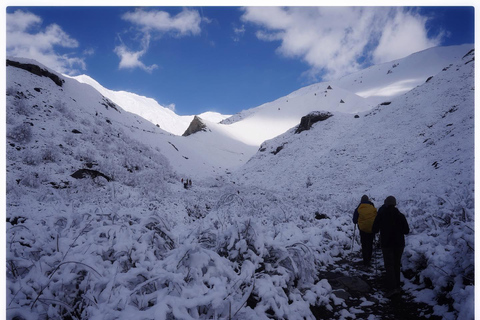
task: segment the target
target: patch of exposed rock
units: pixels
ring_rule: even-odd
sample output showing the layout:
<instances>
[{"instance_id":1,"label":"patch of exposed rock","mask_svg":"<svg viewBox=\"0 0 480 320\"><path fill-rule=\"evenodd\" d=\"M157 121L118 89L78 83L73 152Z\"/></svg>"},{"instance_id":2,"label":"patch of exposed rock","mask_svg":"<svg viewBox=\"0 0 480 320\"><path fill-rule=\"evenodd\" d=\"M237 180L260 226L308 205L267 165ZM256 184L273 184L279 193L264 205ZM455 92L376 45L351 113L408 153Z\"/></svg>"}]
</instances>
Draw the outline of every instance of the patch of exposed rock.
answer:
<instances>
[{"instance_id":1,"label":"patch of exposed rock","mask_svg":"<svg viewBox=\"0 0 480 320\"><path fill-rule=\"evenodd\" d=\"M194 116L194 118L187 129L182 136L188 136L192 134L196 133L200 131L205 131L205 133L208 129L206 125L200 117L196 116Z\"/></svg>"},{"instance_id":2,"label":"patch of exposed rock","mask_svg":"<svg viewBox=\"0 0 480 320\"><path fill-rule=\"evenodd\" d=\"M49 78L56 84L61 87L64 82L65 81L55 74L48 71L48 70L40 68L39 66L34 64L22 63L15 61L10 60L6 59L6 65L22 69L32 73L38 76L44 76Z\"/></svg>"},{"instance_id":3,"label":"patch of exposed rock","mask_svg":"<svg viewBox=\"0 0 480 320\"><path fill-rule=\"evenodd\" d=\"M314 123L321 121L323 121L333 116L333 114L329 112L325 111L314 111L305 116L302 117L300 123L295 132L297 134L303 131L308 130L309 130Z\"/></svg>"}]
</instances>

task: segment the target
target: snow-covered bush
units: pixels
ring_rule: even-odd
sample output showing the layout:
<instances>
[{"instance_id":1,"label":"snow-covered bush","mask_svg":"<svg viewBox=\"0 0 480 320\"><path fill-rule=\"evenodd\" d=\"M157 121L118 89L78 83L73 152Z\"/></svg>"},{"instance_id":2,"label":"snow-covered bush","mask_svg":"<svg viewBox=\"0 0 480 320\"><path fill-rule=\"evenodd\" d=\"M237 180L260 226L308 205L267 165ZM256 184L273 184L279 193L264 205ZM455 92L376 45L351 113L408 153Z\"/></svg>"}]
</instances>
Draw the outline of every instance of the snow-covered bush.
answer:
<instances>
[{"instance_id":1,"label":"snow-covered bush","mask_svg":"<svg viewBox=\"0 0 480 320\"><path fill-rule=\"evenodd\" d=\"M32 113L31 107L29 107L29 106L26 99L17 99L19 100L15 100L15 109L18 114L26 116L30 116Z\"/></svg>"},{"instance_id":2,"label":"snow-covered bush","mask_svg":"<svg viewBox=\"0 0 480 320\"><path fill-rule=\"evenodd\" d=\"M455 309L466 297L469 293L473 294L474 274L474 231L473 226L474 216L473 212L474 204L473 192L467 185L464 190L445 190L445 196L433 195L422 196L407 205L408 211L407 215L413 233L407 236L407 240L403 262L405 274L411 276L414 283L424 286L430 290L442 308L437 308L436 314L449 318L455 317L454 309L456 313L471 311Z\"/></svg>"},{"instance_id":3,"label":"snow-covered bush","mask_svg":"<svg viewBox=\"0 0 480 320\"><path fill-rule=\"evenodd\" d=\"M40 219L41 223L37 227L35 219L28 219L20 225L8 225L7 259L9 284L7 296L10 316L46 318L101 319L125 319L144 317L203 319L219 318L230 319L267 319L268 312L278 317L314 319L309 309L310 305L328 304L331 289L326 281L316 282L315 255L306 244L294 243L286 246L272 238L270 233L251 218L231 217L231 226L216 223L217 212L201 222L204 226L179 241L170 229L170 224L155 207L144 215L129 214L127 207L113 204L120 199L113 198L110 207L102 209L101 203L109 199L104 197L91 198L100 191L90 192L88 205L100 206L95 210L88 210L80 196L93 188L92 182L87 179L74 183L75 192L63 190L65 199L70 198L73 214L60 214Z\"/></svg>"},{"instance_id":4,"label":"snow-covered bush","mask_svg":"<svg viewBox=\"0 0 480 320\"><path fill-rule=\"evenodd\" d=\"M26 123L22 123L12 128L7 130L7 137L12 140L19 143L29 143L32 138L32 132L31 125Z\"/></svg>"},{"instance_id":5,"label":"snow-covered bush","mask_svg":"<svg viewBox=\"0 0 480 320\"><path fill-rule=\"evenodd\" d=\"M6 95L8 96L12 96L16 95L17 91L13 86L7 86L6 91Z\"/></svg>"},{"instance_id":6,"label":"snow-covered bush","mask_svg":"<svg viewBox=\"0 0 480 320\"><path fill-rule=\"evenodd\" d=\"M68 119L73 121L75 118L75 117L74 113L70 110L65 102L61 100L56 100L53 104L54 109L56 110Z\"/></svg>"},{"instance_id":7,"label":"snow-covered bush","mask_svg":"<svg viewBox=\"0 0 480 320\"><path fill-rule=\"evenodd\" d=\"M33 170L24 170L24 172L18 177L17 181L22 185L31 188L38 188L45 179L45 175Z\"/></svg>"},{"instance_id":8,"label":"snow-covered bush","mask_svg":"<svg viewBox=\"0 0 480 320\"><path fill-rule=\"evenodd\" d=\"M34 166L38 165L41 161L41 156L38 152L37 150L27 149L23 154L23 163L27 165Z\"/></svg>"},{"instance_id":9,"label":"snow-covered bush","mask_svg":"<svg viewBox=\"0 0 480 320\"><path fill-rule=\"evenodd\" d=\"M41 149L41 157L44 162L56 162L59 156L58 154L60 151L57 147L52 144L50 144Z\"/></svg>"}]
</instances>

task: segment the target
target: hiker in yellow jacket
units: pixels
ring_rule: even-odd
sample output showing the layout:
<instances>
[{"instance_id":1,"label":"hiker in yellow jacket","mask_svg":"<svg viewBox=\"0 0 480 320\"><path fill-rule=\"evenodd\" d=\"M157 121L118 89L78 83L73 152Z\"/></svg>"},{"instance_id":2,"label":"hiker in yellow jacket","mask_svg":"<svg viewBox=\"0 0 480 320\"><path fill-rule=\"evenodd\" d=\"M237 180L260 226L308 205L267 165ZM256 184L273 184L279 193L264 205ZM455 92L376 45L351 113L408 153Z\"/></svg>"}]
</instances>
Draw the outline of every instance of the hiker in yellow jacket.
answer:
<instances>
[{"instance_id":1,"label":"hiker in yellow jacket","mask_svg":"<svg viewBox=\"0 0 480 320\"><path fill-rule=\"evenodd\" d=\"M363 195L360 203L354 212L353 219L354 224L358 224L361 239L362 251L363 262L364 266L369 267L371 263L373 244L374 237L375 235L372 231L372 226L377 214L377 210L374 205L369 199L367 195Z\"/></svg>"}]
</instances>

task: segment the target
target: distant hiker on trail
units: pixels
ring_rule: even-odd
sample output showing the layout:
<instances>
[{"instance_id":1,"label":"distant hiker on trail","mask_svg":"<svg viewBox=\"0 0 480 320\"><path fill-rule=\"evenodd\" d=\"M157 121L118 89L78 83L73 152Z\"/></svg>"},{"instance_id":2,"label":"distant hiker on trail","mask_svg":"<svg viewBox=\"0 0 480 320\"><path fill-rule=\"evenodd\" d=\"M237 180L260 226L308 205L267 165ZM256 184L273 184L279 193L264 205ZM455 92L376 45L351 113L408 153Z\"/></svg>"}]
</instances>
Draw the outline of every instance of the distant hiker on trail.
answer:
<instances>
[{"instance_id":1,"label":"distant hiker on trail","mask_svg":"<svg viewBox=\"0 0 480 320\"><path fill-rule=\"evenodd\" d=\"M396 200L394 196L390 196L385 199L384 204L379 210L373 225L372 230L375 234L380 230L380 236L383 256L386 273L386 291L385 296L389 298L398 293L400 293L400 275L401 257L403 253L405 245L404 235L409 233L409 226L405 217L396 207Z\"/></svg>"},{"instance_id":2,"label":"distant hiker on trail","mask_svg":"<svg viewBox=\"0 0 480 320\"><path fill-rule=\"evenodd\" d=\"M358 225L359 230L361 239L362 251L363 263L365 267L369 267L371 265L372 251L373 243L375 234L372 231L372 226L374 221L377 214L377 211L374 205L369 199L367 195L363 195L360 203L354 212L353 219L353 223Z\"/></svg>"},{"instance_id":3,"label":"distant hiker on trail","mask_svg":"<svg viewBox=\"0 0 480 320\"><path fill-rule=\"evenodd\" d=\"M185 179L185 181L182 177L182 182L184 186L185 189L187 189L192 186L192 181L189 179Z\"/></svg>"}]
</instances>

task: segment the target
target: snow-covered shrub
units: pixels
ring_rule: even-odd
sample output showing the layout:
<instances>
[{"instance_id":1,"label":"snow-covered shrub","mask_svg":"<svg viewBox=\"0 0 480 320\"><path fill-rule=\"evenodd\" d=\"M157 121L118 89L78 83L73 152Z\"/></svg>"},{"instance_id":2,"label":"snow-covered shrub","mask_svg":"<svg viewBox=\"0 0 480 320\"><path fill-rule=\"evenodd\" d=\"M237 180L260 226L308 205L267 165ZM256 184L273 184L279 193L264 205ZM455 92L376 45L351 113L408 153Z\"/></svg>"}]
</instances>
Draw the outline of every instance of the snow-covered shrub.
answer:
<instances>
[{"instance_id":1,"label":"snow-covered shrub","mask_svg":"<svg viewBox=\"0 0 480 320\"><path fill-rule=\"evenodd\" d=\"M465 295L473 289L474 277L474 233L473 226L474 216L473 212L474 204L473 191L466 185L464 190L445 190L445 195L424 195L407 204L408 211L407 215L412 231L406 238L406 245L403 263L406 275L412 277L411 281L419 285L423 285L431 289L439 305L444 305L442 308L438 307L436 313L447 318L455 317L453 311L462 301L468 300ZM457 309L456 313L463 312Z\"/></svg>"},{"instance_id":2,"label":"snow-covered shrub","mask_svg":"<svg viewBox=\"0 0 480 320\"><path fill-rule=\"evenodd\" d=\"M49 144L42 149L41 153L41 157L44 162L52 162L52 163L57 161L59 152L58 147L54 146L53 144Z\"/></svg>"},{"instance_id":3,"label":"snow-covered shrub","mask_svg":"<svg viewBox=\"0 0 480 320\"><path fill-rule=\"evenodd\" d=\"M15 110L18 114L26 116L30 116L32 112L32 108L28 106L27 100L25 99L17 99L19 100L15 100Z\"/></svg>"},{"instance_id":4,"label":"snow-covered shrub","mask_svg":"<svg viewBox=\"0 0 480 320\"><path fill-rule=\"evenodd\" d=\"M17 92L17 90L12 86L7 86L6 91L6 95L9 96L15 96Z\"/></svg>"},{"instance_id":5,"label":"snow-covered shrub","mask_svg":"<svg viewBox=\"0 0 480 320\"><path fill-rule=\"evenodd\" d=\"M261 258L264 254L265 247L260 233L258 229L259 228L251 219L237 221L220 236L218 240L218 246L217 253L231 261L240 268L244 261L248 260L256 265L260 263Z\"/></svg>"},{"instance_id":6,"label":"snow-covered shrub","mask_svg":"<svg viewBox=\"0 0 480 320\"><path fill-rule=\"evenodd\" d=\"M77 146L79 142L74 134L70 134L72 135L66 135L64 138L64 140L65 144L71 147L75 147Z\"/></svg>"},{"instance_id":7,"label":"snow-covered shrub","mask_svg":"<svg viewBox=\"0 0 480 320\"><path fill-rule=\"evenodd\" d=\"M19 143L29 143L32 138L32 130L30 124L24 123L22 123L12 128L7 131L7 137L12 140Z\"/></svg>"},{"instance_id":8,"label":"snow-covered shrub","mask_svg":"<svg viewBox=\"0 0 480 320\"><path fill-rule=\"evenodd\" d=\"M73 121L75 118L75 116L71 110L70 110L65 102L61 100L56 100L53 104L54 109L58 111L60 113L66 118Z\"/></svg>"},{"instance_id":9,"label":"snow-covered shrub","mask_svg":"<svg viewBox=\"0 0 480 320\"><path fill-rule=\"evenodd\" d=\"M39 164L40 163L42 158L40 154L39 155L38 150L27 149L24 153L23 156L23 163L31 166L35 166Z\"/></svg>"},{"instance_id":10,"label":"snow-covered shrub","mask_svg":"<svg viewBox=\"0 0 480 320\"><path fill-rule=\"evenodd\" d=\"M10 267L7 273L7 277L14 278L18 281L11 281L7 287L7 297L14 314L22 318L31 318L30 311L38 318L66 318L81 319L86 317L85 310L89 305L94 304L95 298L92 294L92 289L101 276L94 268L95 264L78 256L69 255L78 244L77 239L88 230L84 227L78 230L73 228L73 221L62 217L44 219L42 224L38 224L32 219L26 219L21 225L8 226L7 233L9 235L7 257ZM66 236L71 233L79 233L72 241Z\"/></svg>"},{"instance_id":11,"label":"snow-covered shrub","mask_svg":"<svg viewBox=\"0 0 480 320\"><path fill-rule=\"evenodd\" d=\"M25 170L18 179L19 183L24 186L32 188L38 188L41 184L41 183L44 179L41 174L35 171L33 171Z\"/></svg>"}]
</instances>

